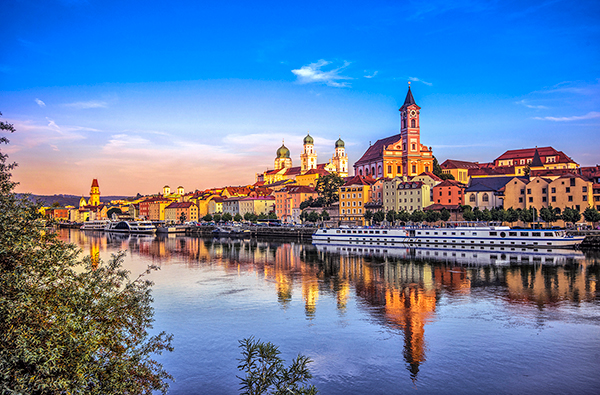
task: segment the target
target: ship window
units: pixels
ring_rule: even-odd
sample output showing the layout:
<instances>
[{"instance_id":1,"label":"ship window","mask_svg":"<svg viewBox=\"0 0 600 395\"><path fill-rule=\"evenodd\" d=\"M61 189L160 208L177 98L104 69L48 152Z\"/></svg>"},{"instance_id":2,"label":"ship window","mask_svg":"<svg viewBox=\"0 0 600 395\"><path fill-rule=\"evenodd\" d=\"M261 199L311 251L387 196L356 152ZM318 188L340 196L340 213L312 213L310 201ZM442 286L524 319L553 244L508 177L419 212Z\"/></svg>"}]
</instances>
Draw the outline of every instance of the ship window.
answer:
<instances>
[{"instance_id":1,"label":"ship window","mask_svg":"<svg viewBox=\"0 0 600 395\"><path fill-rule=\"evenodd\" d=\"M520 235L523 236L529 236L528 232L520 232Z\"/></svg>"},{"instance_id":2,"label":"ship window","mask_svg":"<svg viewBox=\"0 0 600 395\"><path fill-rule=\"evenodd\" d=\"M476 236L478 234L476 232L472 232L472 235Z\"/></svg>"},{"instance_id":3,"label":"ship window","mask_svg":"<svg viewBox=\"0 0 600 395\"><path fill-rule=\"evenodd\" d=\"M426 235L429 235L429 232L425 232Z\"/></svg>"},{"instance_id":4,"label":"ship window","mask_svg":"<svg viewBox=\"0 0 600 395\"><path fill-rule=\"evenodd\" d=\"M360 230L357 232L360 234L362 234L362 231Z\"/></svg>"},{"instance_id":5,"label":"ship window","mask_svg":"<svg viewBox=\"0 0 600 395\"><path fill-rule=\"evenodd\" d=\"M444 235L445 235L448 233L446 232L441 233Z\"/></svg>"},{"instance_id":6,"label":"ship window","mask_svg":"<svg viewBox=\"0 0 600 395\"><path fill-rule=\"evenodd\" d=\"M517 236L517 232L509 232L509 236L514 237L512 236Z\"/></svg>"},{"instance_id":7,"label":"ship window","mask_svg":"<svg viewBox=\"0 0 600 395\"><path fill-rule=\"evenodd\" d=\"M336 233L340 233L340 230L337 230Z\"/></svg>"},{"instance_id":8,"label":"ship window","mask_svg":"<svg viewBox=\"0 0 600 395\"><path fill-rule=\"evenodd\" d=\"M352 233L356 234L357 232L356 231L352 231Z\"/></svg>"},{"instance_id":9,"label":"ship window","mask_svg":"<svg viewBox=\"0 0 600 395\"><path fill-rule=\"evenodd\" d=\"M461 235L465 235L465 232L461 232Z\"/></svg>"},{"instance_id":10,"label":"ship window","mask_svg":"<svg viewBox=\"0 0 600 395\"><path fill-rule=\"evenodd\" d=\"M420 235L422 233L420 231L416 233Z\"/></svg>"},{"instance_id":11,"label":"ship window","mask_svg":"<svg viewBox=\"0 0 600 395\"><path fill-rule=\"evenodd\" d=\"M554 236L552 232L545 232L544 235L546 237L554 237Z\"/></svg>"},{"instance_id":12,"label":"ship window","mask_svg":"<svg viewBox=\"0 0 600 395\"><path fill-rule=\"evenodd\" d=\"M370 234L373 234L375 232L373 231L369 231Z\"/></svg>"},{"instance_id":13,"label":"ship window","mask_svg":"<svg viewBox=\"0 0 600 395\"><path fill-rule=\"evenodd\" d=\"M383 234L387 234L388 232L387 231L383 231Z\"/></svg>"},{"instance_id":14,"label":"ship window","mask_svg":"<svg viewBox=\"0 0 600 395\"><path fill-rule=\"evenodd\" d=\"M532 232L532 236L535 237L539 237L541 236L541 232Z\"/></svg>"},{"instance_id":15,"label":"ship window","mask_svg":"<svg viewBox=\"0 0 600 395\"><path fill-rule=\"evenodd\" d=\"M489 235L492 236L497 236L497 232L489 232Z\"/></svg>"},{"instance_id":16,"label":"ship window","mask_svg":"<svg viewBox=\"0 0 600 395\"><path fill-rule=\"evenodd\" d=\"M453 232L450 234L455 235L456 235L456 232Z\"/></svg>"},{"instance_id":17,"label":"ship window","mask_svg":"<svg viewBox=\"0 0 600 395\"><path fill-rule=\"evenodd\" d=\"M380 232L379 231L375 231L375 234L379 234Z\"/></svg>"},{"instance_id":18,"label":"ship window","mask_svg":"<svg viewBox=\"0 0 600 395\"><path fill-rule=\"evenodd\" d=\"M506 237L506 233L505 232L501 232L500 235L502 238ZM501 242L502 244L505 242Z\"/></svg>"}]
</instances>

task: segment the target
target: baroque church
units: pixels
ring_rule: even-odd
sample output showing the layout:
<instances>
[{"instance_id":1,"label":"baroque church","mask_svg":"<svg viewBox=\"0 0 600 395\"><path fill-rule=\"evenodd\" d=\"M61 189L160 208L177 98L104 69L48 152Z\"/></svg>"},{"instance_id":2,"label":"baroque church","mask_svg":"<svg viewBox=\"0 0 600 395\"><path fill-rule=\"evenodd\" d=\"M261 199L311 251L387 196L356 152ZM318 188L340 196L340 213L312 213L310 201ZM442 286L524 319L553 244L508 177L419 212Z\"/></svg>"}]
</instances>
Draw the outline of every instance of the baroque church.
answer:
<instances>
[{"instance_id":1,"label":"baroque church","mask_svg":"<svg viewBox=\"0 0 600 395\"><path fill-rule=\"evenodd\" d=\"M400 133L396 135L379 140L369 147L363 155L354 165L354 174L362 176L370 176L377 179L382 177L391 178L398 176L414 177L424 172L433 172L433 154L431 148L420 143L420 108L416 103L411 90L409 81L407 94L404 103L400 109Z\"/></svg>"},{"instance_id":2,"label":"baroque church","mask_svg":"<svg viewBox=\"0 0 600 395\"><path fill-rule=\"evenodd\" d=\"M316 177L330 173L336 173L343 177L348 177L348 158L345 152L345 142L340 138L336 141L334 153L331 159L326 163L319 164L317 160L317 153L314 146L314 138L308 134L303 141L303 150L300 156L300 161L301 165L294 167L290 155L289 149L283 144L276 152L276 157L274 161L274 169L265 171L264 173L258 173L255 180L266 185L287 180L296 180L300 177L305 176L309 177L314 175Z\"/></svg>"}]
</instances>

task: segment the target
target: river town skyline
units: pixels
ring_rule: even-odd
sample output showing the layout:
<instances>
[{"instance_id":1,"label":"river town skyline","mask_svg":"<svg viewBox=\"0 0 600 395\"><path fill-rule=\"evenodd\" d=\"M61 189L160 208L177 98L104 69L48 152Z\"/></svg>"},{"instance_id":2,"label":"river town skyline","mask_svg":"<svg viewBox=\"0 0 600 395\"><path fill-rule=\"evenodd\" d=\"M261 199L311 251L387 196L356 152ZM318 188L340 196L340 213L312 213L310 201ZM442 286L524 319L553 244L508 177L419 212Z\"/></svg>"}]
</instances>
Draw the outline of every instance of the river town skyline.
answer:
<instances>
[{"instance_id":1,"label":"river town skyline","mask_svg":"<svg viewBox=\"0 0 600 395\"><path fill-rule=\"evenodd\" d=\"M582 166L600 164L600 114L599 3L591 1L464 2L457 5L439 1L360 5L337 2L268 5L239 2L216 4L185 2L167 6L154 2L55 1L9 2L5 7L7 21L0 27L4 46L0 60L0 109L6 122L13 123L17 130L3 149L20 166L13 171L18 192L80 195L88 190L90 178L101 179L104 195L154 194L164 185L184 185L188 190L253 183L255 173L271 168L275 151L284 139L294 158L299 155L307 131L314 137L316 150L327 156L340 136L344 141L351 166L374 141L398 133L398 113L409 80L422 111L421 134L440 162L449 159L488 162L510 149L551 146L566 153Z\"/></svg>"}]
</instances>

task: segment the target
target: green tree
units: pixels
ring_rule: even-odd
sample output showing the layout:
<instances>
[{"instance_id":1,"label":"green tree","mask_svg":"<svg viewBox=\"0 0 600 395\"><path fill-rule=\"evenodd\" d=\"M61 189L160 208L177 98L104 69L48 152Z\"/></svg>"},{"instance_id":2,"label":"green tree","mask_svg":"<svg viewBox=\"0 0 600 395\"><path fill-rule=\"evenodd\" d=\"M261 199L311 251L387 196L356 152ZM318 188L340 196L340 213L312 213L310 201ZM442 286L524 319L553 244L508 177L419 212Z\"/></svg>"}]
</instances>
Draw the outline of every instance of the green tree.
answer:
<instances>
[{"instance_id":1,"label":"green tree","mask_svg":"<svg viewBox=\"0 0 600 395\"><path fill-rule=\"evenodd\" d=\"M225 222L229 222L232 221L233 218L231 214L227 212L223 214L222 213L221 220Z\"/></svg>"},{"instance_id":2,"label":"green tree","mask_svg":"<svg viewBox=\"0 0 600 395\"><path fill-rule=\"evenodd\" d=\"M512 224L518 220L519 218L519 214L516 210L511 207L507 210L506 209L506 214L505 221L506 221Z\"/></svg>"},{"instance_id":3,"label":"green tree","mask_svg":"<svg viewBox=\"0 0 600 395\"><path fill-rule=\"evenodd\" d=\"M574 224L578 222L581 218L581 215L579 211L575 209L567 207L563 211L561 216L565 223L570 223Z\"/></svg>"},{"instance_id":4,"label":"green tree","mask_svg":"<svg viewBox=\"0 0 600 395\"><path fill-rule=\"evenodd\" d=\"M548 207L544 207L540 209L539 214L541 219L551 225L554 222L558 220L558 216L554 209L550 206Z\"/></svg>"},{"instance_id":5,"label":"green tree","mask_svg":"<svg viewBox=\"0 0 600 395\"><path fill-rule=\"evenodd\" d=\"M214 222L218 223L219 222L222 220L222 216L221 213L215 213L213 216L213 218Z\"/></svg>"},{"instance_id":6,"label":"green tree","mask_svg":"<svg viewBox=\"0 0 600 395\"><path fill-rule=\"evenodd\" d=\"M322 220L326 221L330 220L330 216L328 211L324 210L323 210L321 214L321 216Z\"/></svg>"},{"instance_id":7,"label":"green tree","mask_svg":"<svg viewBox=\"0 0 600 395\"><path fill-rule=\"evenodd\" d=\"M343 178L336 173L331 173L324 176L318 178L315 189L321 198L322 196L325 206L328 207L333 203L339 201L339 196L338 192L340 187L344 184Z\"/></svg>"},{"instance_id":8,"label":"green tree","mask_svg":"<svg viewBox=\"0 0 600 395\"><path fill-rule=\"evenodd\" d=\"M153 317L151 283L142 276L132 281L127 270L122 269L122 254L114 255L107 263L87 257L80 261L77 246L60 241L55 233L48 231L47 222L38 212L39 206L15 195L10 173L15 165L6 163L7 155L0 153L0 394L149 394L156 390L166 393L171 376L150 356L171 349L171 336L164 333L149 337L147 330L152 327ZM0 121L0 131L14 132L13 126ZM1 136L0 143L9 143L5 136ZM147 273L154 269L149 267Z\"/></svg>"},{"instance_id":9,"label":"green tree","mask_svg":"<svg viewBox=\"0 0 600 395\"><path fill-rule=\"evenodd\" d=\"M267 214L263 213L261 213L258 215L258 219L260 220L264 220L268 219L268 218Z\"/></svg>"},{"instance_id":10,"label":"green tree","mask_svg":"<svg viewBox=\"0 0 600 395\"><path fill-rule=\"evenodd\" d=\"M277 216L278 215L274 212L270 212L268 215L268 219L278 219Z\"/></svg>"},{"instance_id":11,"label":"green tree","mask_svg":"<svg viewBox=\"0 0 600 395\"><path fill-rule=\"evenodd\" d=\"M600 213L594 208L587 207L583 214L584 218L587 222L591 222L593 223L593 227L596 228L596 223L600 221Z\"/></svg>"},{"instance_id":12,"label":"green tree","mask_svg":"<svg viewBox=\"0 0 600 395\"><path fill-rule=\"evenodd\" d=\"M445 208L443 208L440 212L440 219L445 222L449 220L451 216L450 211Z\"/></svg>"},{"instance_id":13,"label":"green tree","mask_svg":"<svg viewBox=\"0 0 600 395\"><path fill-rule=\"evenodd\" d=\"M299 207L301 211L308 207L311 207L314 201L313 197L311 195L308 199L302 202L301 203Z\"/></svg>"},{"instance_id":14,"label":"green tree","mask_svg":"<svg viewBox=\"0 0 600 395\"><path fill-rule=\"evenodd\" d=\"M389 223L393 223L396 219L396 212L393 210L389 210L386 214L386 219Z\"/></svg>"},{"instance_id":15,"label":"green tree","mask_svg":"<svg viewBox=\"0 0 600 395\"><path fill-rule=\"evenodd\" d=\"M534 221L534 213L532 209L530 208L531 209L527 209L521 210L519 217L520 220L526 223L530 223Z\"/></svg>"},{"instance_id":16,"label":"green tree","mask_svg":"<svg viewBox=\"0 0 600 395\"><path fill-rule=\"evenodd\" d=\"M206 214L202 219L204 220L202 221L209 222L213 220L213 218L211 214L210 214Z\"/></svg>"},{"instance_id":17,"label":"green tree","mask_svg":"<svg viewBox=\"0 0 600 395\"><path fill-rule=\"evenodd\" d=\"M465 221L473 221L477 218L476 217L474 213L469 206L464 209L462 214Z\"/></svg>"},{"instance_id":18,"label":"green tree","mask_svg":"<svg viewBox=\"0 0 600 395\"><path fill-rule=\"evenodd\" d=\"M316 386L304 386L312 377L307 365L312 362L308 357L301 355L294 359L287 369L284 364L284 360L280 356L280 352L277 346L269 342L264 343L252 337L239 341L243 356L237 369L245 373L245 377L238 377L241 384L242 395L249 395L272 394L278 395L297 394L312 395L317 393Z\"/></svg>"},{"instance_id":19,"label":"green tree","mask_svg":"<svg viewBox=\"0 0 600 395\"><path fill-rule=\"evenodd\" d=\"M243 217L238 213L236 213L236 215L234 217L234 221L238 222L242 221Z\"/></svg>"},{"instance_id":20,"label":"green tree","mask_svg":"<svg viewBox=\"0 0 600 395\"><path fill-rule=\"evenodd\" d=\"M180 223L185 223L185 222L187 218L186 219L186 214L182 212L179 219L180 221Z\"/></svg>"},{"instance_id":21,"label":"green tree","mask_svg":"<svg viewBox=\"0 0 600 395\"><path fill-rule=\"evenodd\" d=\"M373 214L373 222L378 224L384 221L385 219L385 213L383 210L379 210Z\"/></svg>"},{"instance_id":22,"label":"green tree","mask_svg":"<svg viewBox=\"0 0 600 395\"><path fill-rule=\"evenodd\" d=\"M420 223L424 221L426 216L426 215L423 211L419 210L414 210L410 215L410 220L415 223Z\"/></svg>"},{"instance_id":23,"label":"green tree","mask_svg":"<svg viewBox=\"0 0 600 395\"><path fill-rule=\"evenodd\" d=\"M440 220L441 216L440 212L435 210L429 210L425 213L426 215L426 221L433 224L434 223Z\"/></svg>"},{"instance_id":24,"label":"green tree","mask_svg":"<svg viewBox=\"0 0 600 395\"><path fill-rule=\"evenodd\" d=\"M373 212L370 210L366 210L364 214L365 221L369 224L370 224L373 217Z\"/></svg>"},{"instance_id":25,"label":"green tree","mask_svg":"<svg viewBox=\"0 0 600 395\"><path fill-rule=\"evenodd\" d=\"M481 212L481 221L483 221L488 222L492 220L492 215L490 211L486 208L482 211Z\"/></svg>"},{"instance_id":26,"label":"green tree","mask_svg":"<svg viewBox=\"0 0 600 395\"><path fill-rule=\"evenodd\" d=\"M455 179L453 175L448 173L443 173L443 170L440 165L435 156L434 155L433 162L433 174L434 174L443 180L445 180L449 179L453 180Z\"/></svg>"},{"instance_id":27,"label":"green tree","mask_svg":"<svg viewBox=\"0 0 600 395\"><path fill-rule=\"evenodd\" d=\"M410 212L409 214L406 210L402 210L397 213L397 219L402 222L406 222L410 221Z\"/></svg>"},{"instance_id":28,"label":"green tree","mask_svg":"<svg viewBox=\"0 0 600 395\"><path fill-rule=\"evenodd\" d=\"M258 218L258 216L254 213L248 212L244 214L244 219L247 221L252 221L252 222L257 220Z\"/></svg>"},{"instance_id":29,"label":"green tree","mask_svg":"<svg viewBox=\"0 0 600 395\"><path fill-rule=\"evenodd\" d=\"M309 222L313 222L314 223L318 221L320 217L318 213L316 211L312 211L305 217Z\"/></svg>"}]
</instances>

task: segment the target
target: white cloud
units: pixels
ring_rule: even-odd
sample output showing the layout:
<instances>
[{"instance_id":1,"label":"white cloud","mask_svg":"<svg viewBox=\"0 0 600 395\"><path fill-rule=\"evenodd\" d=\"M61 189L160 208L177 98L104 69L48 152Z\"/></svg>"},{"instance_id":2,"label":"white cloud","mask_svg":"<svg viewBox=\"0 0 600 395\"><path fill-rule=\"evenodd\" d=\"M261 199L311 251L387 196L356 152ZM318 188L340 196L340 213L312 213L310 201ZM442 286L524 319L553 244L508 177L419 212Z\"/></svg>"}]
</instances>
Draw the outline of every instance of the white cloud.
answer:
<instances>
[{"instance_id":1,"label":"white cloud","mask_svg":"<svg viewBox=\"0 0 600 395\"><path fill-rule=\"evenodd\" d=\"M581 120L600 118L600 112L598 112L592 111L587 114L582 116L560 117L549 117L551 116L543 117L535 117L532 119L543 120L547 120L557 122L565 122Z\"/></svg>"},{"instance_id":2,"label":"white cloud","mask_svg":"<svg viewBox=\"0 0 600 395\"><path fill-rule=\"evenodd\" d=\"M46 107L46 104L41 100L37 98L36 97L35 101L39 106L43 108L44 107Z\"/></svg>"},{"instance_id":3,"label":"white cloud","mask_svg":"<svg viewBox=\"0 0 600 395\"><path fill-rule=\"evenodd\" d=\"M432 86L433 84L429 82L424 81L416 77L408 77L408 80L414 82L420 82L428 86Z\"/></svg>"},{"instance_id":4,"label":"white cloud","mask_svg":"<svg viewBox=\"0 0 600 395\"><path fill-rule=\"evenodd\" d=\"M364 78L368 78L369 79L375 77L378 73L378 71L375 71L373 74L369 75L365 75ZM363 71L366 72L367 72L367 70Z\"/></svg>"},{"instance_id":5,"label":"white cloud","mask_svg":"<svg viewBox=\"0 0 600 395\"><path fill-rule=\"evenodd\" d=\"M72 107L77 109L81 109L102 108L107 108L108 104L106 102L102 101L90 100L92 101L81 102L77 102L65 104L65 106Z\"/></svg>"},{"instance_id":6,"label":"white cloud","mask_svg":"<svg viewBox=\"0 0 600 395\"><path fill-rule=\"evenodd\" d=\"M323 67L333 63L322 59L317 62L304 66L299 69L295 69L291 71L297 76L297 81L302 84L311 83L323 83L328 86L337 87L347 87L351 85L346 82L336 82L340 80L348 80L353 78L338 74L344 69L349 66L350 62L345 61L343 66L327 71L322 70Z\"/></svg>"},{"instance_id":7,"label":"white cloud","mask_svg":"<svg viewBox=\"0 0 600 395\"><path fill-rule=\"evenodd\" d=\"M515 102L515 104L519 104L524 106L528 108L535 109L548 109L548 107L541 105L532 105L525 101L527 100L522 100L520 101Z\"/></svg>"}]
</instances>

